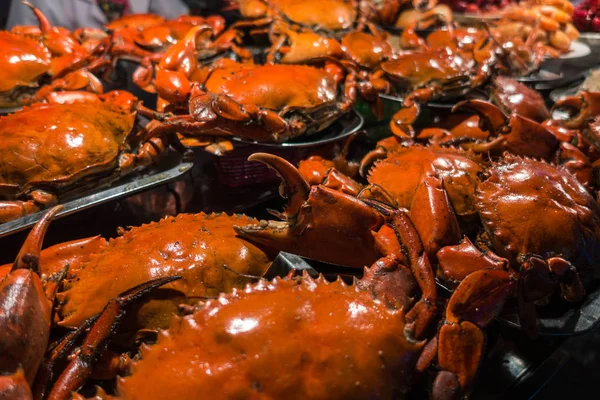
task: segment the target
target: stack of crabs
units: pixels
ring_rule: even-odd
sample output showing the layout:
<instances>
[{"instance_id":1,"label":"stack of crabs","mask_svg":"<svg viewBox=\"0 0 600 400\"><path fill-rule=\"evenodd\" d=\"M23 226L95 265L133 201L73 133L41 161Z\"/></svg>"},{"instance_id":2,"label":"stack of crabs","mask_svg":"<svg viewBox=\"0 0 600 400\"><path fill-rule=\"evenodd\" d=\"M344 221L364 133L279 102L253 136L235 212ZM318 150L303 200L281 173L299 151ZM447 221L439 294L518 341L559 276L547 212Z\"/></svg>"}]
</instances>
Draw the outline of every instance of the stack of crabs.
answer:
<instances>
[{"instance_id":1,"label":"stack of crabs","mask_svg":"<svg viewBox=\"0 0 600 400\"><path fill-rule=\"evenodd\" d=\"M449 10L432 2L392 0L241 0L227 7L237 9L242 18L228 27L221 16L165 19L155 15L131 15L109 23L104 30L55 28L37 8L25 3L39 19L39 27L20 26L0 35L7 51L1 57L0 99L5 107L24 106L20 111L0 117L0 223L48 208L28 236L14 262L0 267L0 398L13 399L131 399L204 398L393 399L406 397L425 373L436 375L428 390L434 400L463 398L472 392L485 353L486 329L512 300L517 303L522 333L534 339L539 333L536 311L558 297L576 307L597 275L600 256L600 206L598 202L600 154L600 93L582 92L553 104L570 118L554 119L542 95L512 78L533 72L545 58L566 51L565 42L574 38L565 3L539 3L540 16L527 32L516 36L503 24L469 27L456 25ZM249 160L266 164L283 179L279 190L288 203L276 221L258 220L241 214L181 214L120 231L117 238L89 237L41 249L45 233L67 196L114 182L122 176L154 164L169 147L179 151L198 146L219 155L232 149L231 137L279 143L323 132L363 100L377 117L383 117L381 93L398 97L400 107L390 122L391 136L370 147L360 161L349 159L351 141L334 157L315 154L295 166L275 155L256 152ZM269 281L263 278L280 250L353 269L354 281L295 272ZM156 110L145 107L131 92L103 90L121 59L136 64L132 79L140 89L157 95ZM424 104L437 99L455 100L451 114L425 124L417 122ZM403 27L397 49L389 43L385 27ZM438 294L438 282L452 289L450 296ZM487 94L488 101L469 96L475 90ZM564 11L550 16L549 7Z\"/></svg>"}]
</instances>

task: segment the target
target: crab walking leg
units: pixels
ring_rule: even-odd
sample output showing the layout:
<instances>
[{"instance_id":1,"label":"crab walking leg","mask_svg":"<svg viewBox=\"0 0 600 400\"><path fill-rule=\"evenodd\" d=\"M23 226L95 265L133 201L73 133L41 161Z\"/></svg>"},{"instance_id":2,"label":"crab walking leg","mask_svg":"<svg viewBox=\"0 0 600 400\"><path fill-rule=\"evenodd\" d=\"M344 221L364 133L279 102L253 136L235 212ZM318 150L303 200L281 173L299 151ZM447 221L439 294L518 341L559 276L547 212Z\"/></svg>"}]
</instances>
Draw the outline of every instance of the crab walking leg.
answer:
<instances>
[{"instance_id":1,"label":"crab walking leg","mask_svg":"<svg viewBox=\"0 0 600 400\"><path fill-rule=\"evenodd\" d=\"M438 363L441 369L455 375L463 393L468 393L475 378L484 352L485 342L483 330L501 311L507 299L513 296L516 289L516 282L508 271L488 269L474 272L464 279L455 291L449 301L446 311L446 317L438 337ZM447 373L437 378L434 387L438 385L448 385L449 380ZM460 389L455 387L451 391Z\"/></svg>"},{"instance_id":2,"label":"crab walking leg","mask_svg":"<svg viewBox=\"0 0 600 400\"><path fill-rule=\"evenodd\" d=\"M106 349L113 334L123 319L126 313L126 307L148 293L153 289L181 278L177 275L153 280L135 287L123 293L117 298L110 300L100 315L92 318L96 319L79 352L71 361L59 377L48 397L49 400L70 399L71 392L78 390L91 374L93 365L97 359Z\"/></svg>"},{"instance_id":3,"label":"crab walking leg","mask_svg":"<svg viewBox=\"0 0 600 400\"><path fill-rule=\"evenodd\" d=\"M50 330L52 303L46 296L39 273L39 262L41 245L48 226L56 214L61 210L63 206L57 206L48 212L32 229L18 255L10 272L0 283L0 372L3 377L1 381L0 394L8 393L29 392L29 388L42 361L43 355L48 343Z\"/></svg>"},{"instance_id":4,"label":"crab walking leg","mask_svg":"<svg viewBox=\"0 0 600 400\"><path fill-rule=\"evenodd\" d=\"M390 129L394 135L403 138L407 137L411 138L415 138L415 132L412 124L416 121L420 111L420 104L423 104L434 98L442 90L437 86L433 85L430 87L416 90L408 96L406 98L403 103L402 108L393 115L390 124Z\"/></svg>"},{"instance_id":5,"label":"crab walking leg","mask_svg":"<svg viewBox=\"0 0 600 400\"><path fill-rule=\"evenodd\" d=\"M424 176L415 193L412 203L410 213L410 218L416 229L423 244L425 251L431 259L435 261L437 252L443 247L449 245L457 244L461 238L461 234L457 218L441 179L437 175L434 166L430 163L426 163Z\"/></svg>"},{"instance_id":6,"label":"crab walking leg","mask_svg":"<svg viewBox=\"0 0 600 400\"><path fill-rule=\"evenodd\" d=\"M25 216L36 212L40 210L40 208L32 199L27 201L0 201L0 223L5 223Z\"/></svg>"},{"instance_id":7,"label":"crab walking leg","mask_svg":"<svg viewBox=\"0 0 600 400\"><path fill-rule=\"evenodd\" d=\"M423 337L425 331L438 313L438 309L436 305L437 293L434 274L427 253L423 251L423 246L416 230L408 215L404 211L399 211L395 213L393 220L393 226L402 248L406 250L406 258L412 273L421 291L421 297L415 305L406 315L406 320L413 332L413 336L418 339Z\"/></svg>"}]
</instances>

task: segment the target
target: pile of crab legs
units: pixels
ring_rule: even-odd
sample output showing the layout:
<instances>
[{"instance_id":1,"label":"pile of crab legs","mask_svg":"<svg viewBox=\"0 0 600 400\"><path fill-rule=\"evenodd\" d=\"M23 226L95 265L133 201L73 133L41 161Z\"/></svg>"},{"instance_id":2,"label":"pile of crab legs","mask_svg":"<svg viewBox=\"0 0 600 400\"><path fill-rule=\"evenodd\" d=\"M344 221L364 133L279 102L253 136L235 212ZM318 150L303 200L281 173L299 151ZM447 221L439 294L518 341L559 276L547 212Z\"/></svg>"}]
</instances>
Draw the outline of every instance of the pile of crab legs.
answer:
<instances>
[{"instance_id":1,"label":"pile of crab legs","mask_svg":"<svg viewBox=\"0 0 600 400\"><path fill-rule=\"evenodd\" d=\"M127 121L138 111L156 119L145 129L140 153L112 156L123 171L150 162L162 146L159 134L178 133L187 144L230 133L277 141L320 129L352 106L357 93L367 99L400 83L411 90L400 113L392 122L393 137L383 141L356 166L341 159L310 158L296 167L270 154L255 154L251 159L272 166L284 180L280 191L289 201L278 221L257 221L246 217L209 214L181 215L120 232L119 239L86 238L40 250L45 231L60 207L52 208L33 229L13 265L0 267L1 392L5 398L79 398L77 392L89 379L110 380L119 377L114 397L123 398L243 397L354 398L397 398L407 394L418 375L431 368L438 371L430 392L435 399L457 398L471 391L484 353L485 329L511 298L517 298L521 323L528 336L537 335L535 311L557 293L568 302L579 302L585 295L585 279L593 278L600 249L600 218L596 183L600 95L586 92L554 105L579 111L569 121L554 121L536 93L500 76L491 81L494 104L471 99L455 105L454 112L471 112L417 133L413 126L419 103L448 92L459 93L488 81L502 52L486 31L445 30L451 44L435 48L435 37L427 38L427 50L404 54L413 66L435 57L442 70L427 70L415 77L398 58L356 60L352 45L377 33L346 32L339 41L281 23L280 10L269 10L254 27L266 27L274 42L267 66L228 62L207 69L197 63L197 38L207 28L195 25L158 57L140 50L138 37L133 41L140 66L134 79L142 86L159 94L161 113L147 110L122 93L92 98L94 108L102 101L124 107ZM268 282L260 279L280 249L360 270L370 265L353 284L294 274ZM65 87L53 82L45 107L90 100L88 93L55 93ZM267 80L289 90L282 98L252 92L235 79L241 77L259 87ZM119 41L103 32L80 32L97 52L109 37L111 52ZM447 303L437 295L436 277L456 288ZM64 31L41 24L40 29L26 32L45 38ZM306 57L302 44L337 52ZM117 137L129 137L130 121L112 132ZM413 45L424 41L407 33L402 39ZM304 90L297 91L290 76L303 81ZM320 69L296 63L325 62ZM98 388L96 398L113 398ZM469 35L482 37L474 48ZM237 45L229 46L235 53L245 55ZM59 329L64 337L50 336Z\"/></svg>"}]
</instances>

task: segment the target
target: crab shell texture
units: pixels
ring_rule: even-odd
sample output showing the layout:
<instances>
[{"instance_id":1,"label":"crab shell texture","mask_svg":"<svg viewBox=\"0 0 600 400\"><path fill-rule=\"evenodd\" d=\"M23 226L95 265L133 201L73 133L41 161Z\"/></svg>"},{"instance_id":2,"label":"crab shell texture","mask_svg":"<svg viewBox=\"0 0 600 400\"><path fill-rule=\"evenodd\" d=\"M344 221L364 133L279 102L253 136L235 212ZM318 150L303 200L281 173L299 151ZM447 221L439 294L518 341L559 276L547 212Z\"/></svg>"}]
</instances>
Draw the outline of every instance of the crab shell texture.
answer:
<instances>
[{"instance_id":1,"label":"crab shell texture","mask_svg":"<svg viewBox=\"0 0 600 400\"><path fill-rule=\"evenodd\" d=\"M332 32L339 31L346 31L352 28L358 18L358 13L351 1L337 0L276 0L273 4L274 8L289 21L316 30L320 30Z\"/></svg>"},{"instance_id":2,"label":"crab shell texture","mask_svg":"<svg viewBox=\"0 0 600 400\"><path fill-rule=\"evenodd\" d=\"M538 122L541 122L550 118L550 113L541 94L535 90L530 88L514 79L502 76L496 76L492 82L492 87L491 94L493 102L499 106L506 115L510 115L511 113L515 113Z\"/></svg>"},{"instance_id":3,"label":"crab shell texture","mask_svg":"<svg viewBox=\"0 0 600 400\"><path fill-rule=\"evenodd\" d=\"M408 146L395 149L386 155L384 159L377 161L369 171L367 179L370 183L382 186L397 202L399 207L410 208L416 191L424 176L429 165L433 166L443 181L450 200L458 216L467 216L476 214L474 193L478 178L478 174L483 171L481 159L473 153L449 147L429 146Z\"/></svg>"},{"instance_id":4,"label":"crab shell texture","mask_svg":"<svg viewBox=\"0 0 600 400\"><path fill-rule=\"evenodd\" d=\"M182 318L175 318L169 330L160 333L157 344L142 349L141 359L132 365L131 375L118 381L118 393L125 399L201 398L209 394L215 398L307 399L374 399L401 398L408 388L410 379L424 342L408 340L404 334L405 321L404 312L390 308L366 291L359 291L355 285L349 287L340 280L329 284L321 277L315 280L304 274L300 279L264 281L206 303L199 311Z\"/></svg>"},{"instance_id":5,"label":"crab shell texture","mask_svg":"<svg viewBox=\"0 0 600 400\"><path fill-rule=\"evenodd\" d=\"M358 31L352 31L342 37L341 42L349 59L360 66L365 68L372 69L380 65L383 60L392 57L393 53L393 49L387 40L387 36L383 35L376 35Z\"/></svg>"},{"instance_id":6,"label":"crab shell texture","mask_svg":"<svg viewBox=\"0 0 600 400\"><path fill-rule=\"evenodd\" d=\"M100 97L97 102L69 104L38 104L0 118L0 198L11 200L18 198L34 188L66 189L86 178L110 173L118 167L120 154L129 149L128 138L135 124L135 108L137 101L133 96L123 92L110 92Z\"/></svg>"},{"instance_id":7,"label":"crab shell texture","mask_svg":"<svg viewBox=\"0 0 600 400\"><path fill-rule=\"evenodd\" d=\"M102 310L108 301L127 289L154 279L178 274L183 278L157 289L156 296L142 304L136 315L137 321L132 322L138 328L168 328L172 313L176 313L178 305L187 302L195 303L199 301L247 284L252 279L242 275L262 276L270 264L270 258L257 247L237 237L233 229L234 224L258 222L245 216L203 214L182 214L125 231L120 237L113 239L87 262L70 271L62 292L56 295L60 302L58 309L59 325L67 327L76 327Z\"/></svg>"},{"instance_id":8,"label":"crab shell texture","mask_svg":"<svg viewBox=\"0 0 600 400\"><path fill-rule=\"evenodd\" d=\"M212 94L227 96L241 106L251 106L283 113L293 119L309 120L307 131L299 134L317 132L327 127L339 117L338 102L343 95L338 92L339 87L332 76L322 69L298 65L272 65L256 66L237 64L232 64L222 68L215 69L205 83L205 89Z\"/></svg>"},{"instance_id":9,"label":"crab shell texture","mask_svg":"<svg viewBox=\"0 0 600 400\"><path fill-rule=\"evenodd\" d=\"M0 56L0 107L9 107L21 104L19 98L23 93L23 89L37 87L39 79L49 70L51 62L51 55L48 49L33 39L4 31L0 31L0 46L3 50Z\"/></svg>"},{"instance_id":10,"label":"crab shell texture","mask_svg":"<svg viewBox=\"0 0 600 400\"><path fill-rule=\"evenodd\" d=\"M431 49L436 49L449 46L454 48L473 49L476 43L477 43L486 35L486 31L473 27L462 27L464 28L440 29L435 30L428 35L426 39L427 46Z\"/></svg>"},{"instance_id":11,"label":"crab shell texture","mask_svg":"<svg viewBox=\"0 0 600 400\"><path fill-rule=\"evenodd\" d=\"M497 253L513 262L518 262L520 257L529 254L534 254L544 257L560 256L576 265L588 265L597 263L600 256L600 208L592 196L576 178L564 168L555 166L548 163L506 154L502 160L494 164L489 170L489 177L479 184L476 191L476 205L484 226L490 237Z\"/></svg>"},{"instance_id":12,"label":"crab shell texture","mask_svg":"<svg viewBox=\"0 0 600 400\"><path fill-rule=\"evenodd\" d=\"M442 84L456 81L458 87L462 81L467 82L469 78L469 74L472 69L473 63L469 60L464 58L462 53L458 53L446 47L433 50L404 54L393 60L382 62L381 67L385 74L398 89L411 91L415 89L425 87L434 81Z\"/></svg>"}]
</instances>

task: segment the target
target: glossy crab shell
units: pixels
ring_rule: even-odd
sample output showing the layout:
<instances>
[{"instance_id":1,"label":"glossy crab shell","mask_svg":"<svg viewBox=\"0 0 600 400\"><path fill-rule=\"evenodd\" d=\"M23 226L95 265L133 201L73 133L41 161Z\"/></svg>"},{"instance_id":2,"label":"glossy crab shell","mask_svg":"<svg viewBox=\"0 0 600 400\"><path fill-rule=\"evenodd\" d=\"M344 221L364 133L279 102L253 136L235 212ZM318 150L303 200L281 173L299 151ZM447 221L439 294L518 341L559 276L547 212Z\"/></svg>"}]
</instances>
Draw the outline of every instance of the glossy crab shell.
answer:
<instances>
[{"instance_id":1,"label":"glossy crab shell","mask_svg":"<svg viewBox=\"0 0 600 400\"><path fill-rule=\"evenodd\" d=\"M499 106L507 116L514 112L524 117L540 122L550 118L550 113L541 94L535 90L530 88L514 79L502 76L497 76L492 81L492 87L491 94L493 102Z\"/></svg>"},{"instance_id":2,"label":"glossy crab shell","mask_svg":"<svg viewBox=\"0 0 600 400\"><path fill-rule=\"evenodd\" d=\"M392 309L374 298L372 294L339 281L329 284L322 278L315 280L305 275L301 279L265 281L208 302L192 315L175 319L168 331L160 332L157 345L142 348L141 359L131 367L132 375L118 381L118 392L121 399L201 397L211 393L223 398L289 398L334 399L399 398L407 391L416 362L424 343L406 339L404 333L405 321L404 312ZM183 383L179 380L183 373L187 377Z\"/></svg>"},{"instance_id":3,"label":"glossy crab shell","mask_svg":"<svg viewBox=\"0 0 600 400\"><path fill-rule=\"evenodd\" d=\"M346 96L348 90L343 88L326 70L302 65L269 65L257 66L234 63L226 63L214 69L205 84L202 92L190 100L190 115L199 122L198 134L223 136L227 134L258 141L281 142L305 134L311 134L321 131L330 125L352 106L354 100Z\"/></svg>"},{"instance_id":4,"label":"glossy crab shell","mask_svg":"<svg viewBox=\"0 0 600 400\"><path fill-rule=\"evenodd\" d=\"M560 256L577 265L587 265L596 263L600 255L600 208L594 199L576 177L561 167L557 167L548 163L505 154L504 158L489 168L489 177L478 185L476 193L476 205L485 229L488 233L498 254L514 262L519 260L520 256L535 254L543 257Z\"/></svg>"},{"instance_id":5,"label":"glossy crab shell","mask_svg":"<svg viewBox=\"0 0 600 400\"><path fill-rule=\"evenodd\" d=\"M37 41L27 37L21 36L4 31L0 31L0 46L3 50L0 56L0 107L8 107L17 105L23 103L20 97L27 94L27 88L38 87L40 78L49 71L51 60L51 54L49 50Z\"/></svg>"},{"instance_id":6,"label":"glossy crab shell","mask_svg":"<svg viewBox=\"0 0 600 400\"><path fill-rule=\"evenodd\" d=\"M460 88L463 84L469 81L469 75L472 65L468 59L464 59L462 55L446 47L428 51L416 52L403 55L394 60L386 61L380 64L382 69L388 77L400 91L407 90L411 91L417 88L425 87L434 81L449 88L456 87Z\"/></svg>"},{"instance_id":7,"label":"glossy crab shell","mask_svg":"<svg viewBox=\"0 0 600 400\"><path fill-rule=\"evenodd\" d=\"M318 30L335 31L341 31L351 29L358 17L357 11L351 1L337 0L311 0L307 1L299 0L278 0L273 3L275 8L287 19L292 22L300 25Z\"/></svg>"},{"instance_id":8,"label":"glossy crab shell","mask_svg":"<svg viewBox=\"0 0 600 400\"><path fill-rule=\"evenodd\" d=\"M234 224L258 222L247 217L228 216L224 214L182 214L172 217L125 231L120 237L113 239L96 254L92 255L88 261L69 271L69 278L64 285L64 291L58 294L60 305L58 309L59 326L76 327L92 316L100 312L108 301L126 289L156 278L175 275L179 275L183 278L164 286L153 300L146 302L137 313L137 327L150 328L167 327L171 317L179 304L214 297L235 287L242 287L250 281L247 275L261 277L270 263L269 257L257 247L237 237L233 229Z\"/></svg>"},{"instance_id":9,"label":"glossy crab shell","mask_svg":"<svg viewBox=\"0 0 600 400\"><path fill-rule=\"evenodd\" d=\"M337 87L332 77L323 70L306 66L268 65L258 67L239 65L239 68L229 69L216 69L211 75L205 84L206 89L212 93L226 95L238 103L244 105L252 105L273 110L280 110L286 107L311 110L330 105L334 103L337 97Z\"/></svg>"},{"instance_id":10,"label":"glossy crab shell","mask_svg":"<svg viewBox=\"0 0 600 400\"><path fill-rule=\"evenodd\" d=\"M109 94L101 101L79 104L39 104L0 118L0 136L2 140L0 151L0 195L9 200L19 197L30 189L42 186L65 191L76 182L88 177L111 173L118 167L120 154L129 149L128 137L135 123L134 98L129 96L133 102L113 103Z\"/></svg>"},{"instance_id":11,"label":"glossy crab shell","mask_svg":"<svg viewBox=\"0 0 600 400\"><path fill-rule=\"evenodd\" d=\"M409 146L396 148L387 154L385 158L376 162L369 172L367 179L370 183L382 186L397 202L399 207L410 208L417 188L423 178L427 166L431 164L442 179L450 200L458 216L466 216L475 214L474 193L478 178L478 173L483 171L481 159L472 153L448 147L430 146Z\"/></svg>"}]
</instances>

